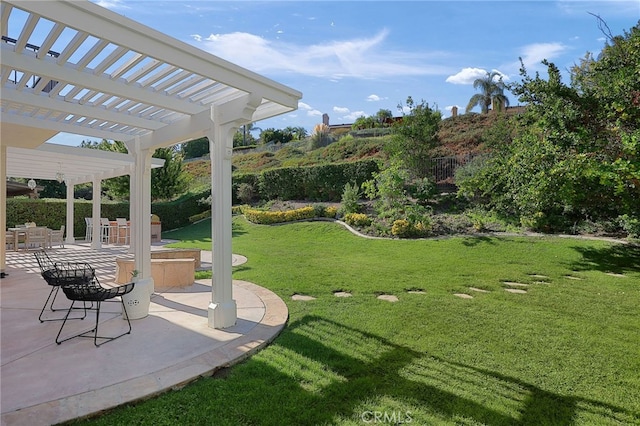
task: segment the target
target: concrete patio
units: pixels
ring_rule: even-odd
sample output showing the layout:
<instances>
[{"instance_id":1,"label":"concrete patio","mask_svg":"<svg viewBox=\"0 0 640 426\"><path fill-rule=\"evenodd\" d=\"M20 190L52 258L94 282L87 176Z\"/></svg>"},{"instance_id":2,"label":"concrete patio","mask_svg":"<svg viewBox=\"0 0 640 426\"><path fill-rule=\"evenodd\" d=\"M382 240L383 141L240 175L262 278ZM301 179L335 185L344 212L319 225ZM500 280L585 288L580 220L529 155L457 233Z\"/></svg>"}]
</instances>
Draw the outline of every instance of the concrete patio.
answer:
<instances>
[{"instance_id":1,"label":"concrete patio","mask_svg":"<svg viewBox=\"0 0 640 426\"><path fill-rule=\"evenodd\" d=\"M62 321L38 322L38 315L50 290L40 274L32 251L7 252L7 277L0 281L1 349L0 353L1 425L49 425L85 416L173 389L199 377L210 375L218 369L241 361L273 340L285 325L288 315L286 304L272 292L249 282L233 280L233 295L238 307L236 326L216 330L207 325L207 307L211 300L211 280L200 280L190 287L163 290L152 295L149 317L132 321L132 333L96 348L92 339L75 338L57 346L54 340ZM55 260L90 262L103 285L113 285L115 270L115 257L127 256L127 247L109 245L93 251L88 244L69 244L64 248L49 249L49 254ZM117 334L126 330L126 322L122 319L120 303L104 303L101 310L99 334ZM95 321L95 312L89 312L86 319L67 322L62 336L91 329ZM63 307L69 303L60 291L55 307ZM211 252L202 252L203 267L211 260ZM48 318L61 317L65 312L45 312ZM234 256L234 261L241 261L241 257Z\"/></svg>"}]
</instances>

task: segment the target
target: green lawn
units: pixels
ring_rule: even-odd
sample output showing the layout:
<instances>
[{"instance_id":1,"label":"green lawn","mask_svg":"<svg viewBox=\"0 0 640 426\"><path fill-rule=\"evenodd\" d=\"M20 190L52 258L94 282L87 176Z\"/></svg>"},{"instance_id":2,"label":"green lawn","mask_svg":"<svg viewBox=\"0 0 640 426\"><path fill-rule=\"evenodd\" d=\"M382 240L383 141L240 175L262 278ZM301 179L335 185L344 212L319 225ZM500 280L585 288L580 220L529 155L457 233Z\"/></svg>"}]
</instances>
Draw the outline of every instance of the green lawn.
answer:
<instances>
[{"instance_id":1,"label":"green lawn","mask_svg":"<svg viewBox=\"0 0 640 426\"><path fill-rule=\"evenodd\" d=\"M94 420L97 424L200 425L357 425L387 423L489 425L640 424L640 247L557 237L480 238L455 238L436 240L372 240L355 236L337 224L326 222L297 223L279 226L259 226L234 218L233 251L248 257L248 262L236 268L233 278L250 281L273 290L287 303L291 316L287 327L271 345L248 360L213 378L203 378L179 391L173 391L137 405L121 408ZM211 248L209 221L163 236L184 240L178 246ZM529 284L526 295L506 293L504 281ZM305 302L290 300L293 293L312 295L318 299ZM396 304L376 299L381 293L398 296ZM352 292L351 298L337 298L332 293L339 290ZM458 298L453 293L473 294L473 299ZM472 292L468 287L483 289L488 293ZM411 293L406 290L421 290L425 293Z\"/></svg>"}]
</instances>

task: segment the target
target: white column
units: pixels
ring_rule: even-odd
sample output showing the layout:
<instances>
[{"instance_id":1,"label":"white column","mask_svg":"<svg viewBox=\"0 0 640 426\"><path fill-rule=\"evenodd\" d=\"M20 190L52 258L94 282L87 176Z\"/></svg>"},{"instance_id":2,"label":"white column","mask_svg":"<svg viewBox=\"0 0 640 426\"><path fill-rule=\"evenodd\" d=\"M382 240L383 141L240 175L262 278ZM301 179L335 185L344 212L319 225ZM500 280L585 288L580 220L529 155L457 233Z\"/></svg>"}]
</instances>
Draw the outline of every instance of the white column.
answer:
<instances>
[{"instance_id":1,"label":"white column","mask_svg":"<svg viewBox=\"0 0 640 426\"><path fill-rule=\"evenodd\" d=\"M92 235L91 248L98 250L102 248L101 227L100 221L101 215L101 178L94 176L92 183Z\"/></svg>"},{"instance_id":2,"label":"white column","mask_svg":"<svg viewBox=\"0 0 640 426\"><path fill-rule=\"evenodd\" d=\"M135 164L132 168L132 172L129 174L130 186L130 190L129 201L130 205L129 212L130 227L129 232L129 248L128 253L135 253L135 248L134 229L135 225L133 220L136 215L136 208L139 204L133 200L138 200L139 197L137 196L136 191L135 178L134 174L135 168Z\"/></svg>"},{"instance_id":3,"label":"white column","mask_svg":"<svg viewBox=\"0 0 640 426\"><path fill-rule=\"evenodd\" d=\"M6 232L1 230L6 230L6 175L7 148L5 144L0 144L0 277L4 277L6 265ZM17 245L17 241L13 243Z\"/></svg>"},{"instance_id":4,"label":"white column","mask_svg":"<svg viewBox=\"0 0 640 426\"><path fill-rule=\"evenodd\" d=\"M67 182L66 185L66 223L65 227L66 231L66 235L65 242L71 244L75 242L74 233L74 185Z\"/></svg>"},{"instance_id":5,"label":"white column","mask_svg":"<svg viewBox=\"0 0 640 426\"><path fill-rule=\"evenodd\" d=\"M208 308L208 323L210 327L219 329L235 325L237 318L237 308L236 303L232 296L232 216L231 212L232 202L232 173L231 165L234 127L228 124L219 125L215 112L212 117L214 121L212 130L207 136L209 140L211 159L212 213L212 243L213 257L212 300Z\"/></svg>"},{"instance_id":6,"label":"white column","mask_svg":"<svg viewBox=\"0 0 640 426\"><path fill-rule=\"evenodd\" d=\"M153 284L153 280L151 276L151 226L150 222L151 200L151 161L153 150L145 149L132 152L135 160L135 168L131 178L134 182L131 202L136 204L132 209L133 215L131 222L132 227L131 232L132 245L134 246L135 268L139 274L139 282L142 280L151 280L150 294L154 292Z\"/></svg>"}]
</instances>

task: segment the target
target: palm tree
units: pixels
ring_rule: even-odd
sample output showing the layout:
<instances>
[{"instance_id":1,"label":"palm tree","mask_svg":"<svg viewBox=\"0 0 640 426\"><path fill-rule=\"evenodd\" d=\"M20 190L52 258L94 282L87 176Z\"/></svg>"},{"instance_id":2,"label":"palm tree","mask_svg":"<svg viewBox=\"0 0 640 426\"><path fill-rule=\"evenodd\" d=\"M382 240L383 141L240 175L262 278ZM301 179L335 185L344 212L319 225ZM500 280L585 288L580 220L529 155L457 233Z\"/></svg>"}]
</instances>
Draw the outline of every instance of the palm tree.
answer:
<instances>
[{"instance_id":1,"label":"palm tree","mask_svg":"<svg viewBox=\"0 0 640 426\"><path fill-rule=\"evenodd\" d=\"M505 85L502 79L502 74L496 71L488 72L485 77L476 79L473 84L475 90L476 89L480 88L481 92L472 96L466 108L467 113L472 110L475 106L480 106L482 113L488 113L490 105L495 110L500 110L504 107L509 106L509 100L504 94Z\"/></svg>"}]
</instances>

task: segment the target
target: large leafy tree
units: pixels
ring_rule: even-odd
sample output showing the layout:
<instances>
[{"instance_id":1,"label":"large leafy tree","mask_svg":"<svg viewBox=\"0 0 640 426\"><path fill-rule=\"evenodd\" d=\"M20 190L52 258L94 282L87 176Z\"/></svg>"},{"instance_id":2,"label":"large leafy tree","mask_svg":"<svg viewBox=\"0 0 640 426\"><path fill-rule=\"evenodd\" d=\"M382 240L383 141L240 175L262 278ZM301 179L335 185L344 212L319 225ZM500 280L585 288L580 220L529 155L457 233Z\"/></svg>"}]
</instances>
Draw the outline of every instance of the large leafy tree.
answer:
<instances>
[{"instance_id":1,"label":"large leafy tree","mask_svg":"<svg viewBox=\"0 0 640 426\"><path fill-rule=\"evenodd\" d=\"M181 151L184 159L199 158L205 156L209 153L209 143L208 138L204 137L185 143L181 144Z\"/></svg>"},{"instance_id":2,"label":"large leafy tree","mask_svg":"<svg viewBox=\"0 0 640 426\"><path fill-rule=\"evenodd\" d=\"M151 174L151 196L153 200L163 199L168 200L180 194L186 190L188 185L187 178L182 172L182 158L176 147L169 147L165 148L160 148L155 150L153 157L157 158L161 158L165 160L164 166L160 168L152 169Z\"/></svg>"},{"instance_id":3,"label":"large leafy tree","mask_svg":"<svg viewBox=\"0 0 640 426\"><path fill-rule=\"evenodd\" d=\"M502 74L496 71L488 72L485 77L476 79L473 84L475 90L480 89L480 93L473 95L470 99L466 108L467 113L471 111L474 107L479 106L482 113L488 113L489 107L493 105L493 109L500 110L504 107L509 106L509 100L504 93L506 86L503 81Z\"/></svg>"},{"instance_id":4,"label":"large leafy tree","mask_svg":"<svg viewBox=\"0 0 640 426\"><path fill-rule=\"evenodd\" d=\"M437 133L441 119L440 112L428 106L424 100L417 104L409 95L404 106L398 104L398 110L410 112L403 114L402 120L394 123L393 134L390 142L385 147L385 151L393 158L399 160L414 177L427 177L429 173L427 169L433 148L438 145Z\"/></svg>"},{"instance_id":5,"label":"large leafy tree","mask_svg":"<svg viewBox=\"0 0 640 426\"><path fill-rule=\"evenodd\" d=\"M152 169L151 174L151 196L153 200L164 199L170 199L186 190L187 186L187 177L182 172L182 156L178 147L173 147L157 149L152 156L155 158L161 158L165 160L165 164L162 168ZM127 199L129 196L130 184L130 180L129 176L121 176L105 180L102 185L103 194L113 199ZM123 153L127 153L128 151L124 143L120 141L112 141L102 140L101 142L91 141L83 141L81 145L83 147Z\"/></svg>"},{"instance_id":6,"label":"large leafy tree","mask_svg":"<svg viewBox=\"0 0 640 426\"><path fill-rule=\"evenodd\" d=\"M496 146L491 157L482 159L458 183L462 193L472 194L487 205L508 214L517 215L525 224L538 228L562 228L581 220L610 220L622 217L639 219L640 212L640 99L636 99L640 85L640 32L637 26L623 36L612 37L597 59L588 54L583 61L572 69L571 85L563 84L559 69L552 63L542 61L547 67L548 79L542 79L539 75L529 76L523 66L521 70L522 83L512 85L511 89L527 107L514 142Z\"/></svg>"}]
</instances>

